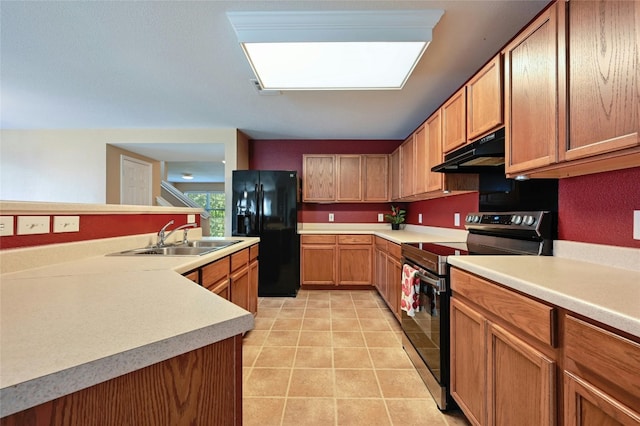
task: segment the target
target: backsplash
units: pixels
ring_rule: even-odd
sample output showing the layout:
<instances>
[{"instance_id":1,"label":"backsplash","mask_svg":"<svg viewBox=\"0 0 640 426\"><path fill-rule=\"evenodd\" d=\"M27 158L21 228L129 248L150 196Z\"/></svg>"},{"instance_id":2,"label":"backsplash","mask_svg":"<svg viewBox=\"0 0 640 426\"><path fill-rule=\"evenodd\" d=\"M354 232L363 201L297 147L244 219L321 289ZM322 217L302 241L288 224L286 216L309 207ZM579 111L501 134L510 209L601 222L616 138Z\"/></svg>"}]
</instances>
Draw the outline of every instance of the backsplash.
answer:
<instances>
[{"instance_id":1,"label":"backsplash","mask_svg":"<svg viewBox=\"0 0 640 426\"><path fill-rule=\"evenodd\" d=\"M406 224L421 225L459 229L464 229L464 219L469 212L474 212L478 211L478 192L470 193L434 199L413 202L407 205L407 215ZM457 212L460 216L460 226L455 226L454 219ZM419 223L419 214L422 214L422 223Z\"/></svg>"},{"instance_id":2,"label":"backsplash","mask_svg":"<svg viewBox=\"0 0 640 426\"><path fill-rule=\"evenodd\" d=\"M633 210L640 210L640 167L563 179L559 180L559 239L590 243L640 248L640 240L633 240Z\"/></svg>"}]
</instances>

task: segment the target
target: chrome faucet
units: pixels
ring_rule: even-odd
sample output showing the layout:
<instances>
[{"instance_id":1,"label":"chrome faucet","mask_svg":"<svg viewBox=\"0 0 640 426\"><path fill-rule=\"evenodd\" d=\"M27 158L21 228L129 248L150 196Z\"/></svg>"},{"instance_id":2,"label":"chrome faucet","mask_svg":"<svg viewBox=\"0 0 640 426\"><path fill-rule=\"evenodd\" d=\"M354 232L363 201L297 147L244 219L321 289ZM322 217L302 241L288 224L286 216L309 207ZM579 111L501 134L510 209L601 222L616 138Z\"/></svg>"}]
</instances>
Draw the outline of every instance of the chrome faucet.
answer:
<instances>
[{"instance_id":1,"label":"chrome faucet","mask_svg":"<svg viewBox=\"0 0 640 426\"><path fill-rule=\"evenodd\" d=\"M161 247L165 246L167 240L174 232L179 230L183 230L183 238L182 243L187 245L188 241L187 239L188 233L188 228L194 228L198 226L197 223L188 223L180 226L172 230L167 234L165 234L167 228L174 223L174 220L170 220L167 224L166 223L158 233L158 237L157 246Z\"/></svg>"}]
</instances>

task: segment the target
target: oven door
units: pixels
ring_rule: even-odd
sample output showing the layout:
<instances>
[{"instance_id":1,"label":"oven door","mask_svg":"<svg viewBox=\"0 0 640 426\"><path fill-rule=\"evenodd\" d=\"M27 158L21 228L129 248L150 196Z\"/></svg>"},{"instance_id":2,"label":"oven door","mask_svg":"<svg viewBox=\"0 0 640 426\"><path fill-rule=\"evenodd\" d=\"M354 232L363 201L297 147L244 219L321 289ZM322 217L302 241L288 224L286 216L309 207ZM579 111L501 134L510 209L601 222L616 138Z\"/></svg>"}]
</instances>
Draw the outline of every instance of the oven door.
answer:
<instances>
[{"instance_id":1,"label":"oven door","mask_svg":"<svg viewBox=\"0 0 640 426\"><path fill-rule=\"evenodd\" d=\"M448 360L449 353L448 346L448 303L447 282L445 277L441 277L422 270L417 276L420 280L419 309L412 318L402 311L401 325L406 339L405 344L405 349L422 378L429 389L441 410L445 410L447 406ZM419 265L406 262L415 268Z\"/></svg>"}]
</instances>

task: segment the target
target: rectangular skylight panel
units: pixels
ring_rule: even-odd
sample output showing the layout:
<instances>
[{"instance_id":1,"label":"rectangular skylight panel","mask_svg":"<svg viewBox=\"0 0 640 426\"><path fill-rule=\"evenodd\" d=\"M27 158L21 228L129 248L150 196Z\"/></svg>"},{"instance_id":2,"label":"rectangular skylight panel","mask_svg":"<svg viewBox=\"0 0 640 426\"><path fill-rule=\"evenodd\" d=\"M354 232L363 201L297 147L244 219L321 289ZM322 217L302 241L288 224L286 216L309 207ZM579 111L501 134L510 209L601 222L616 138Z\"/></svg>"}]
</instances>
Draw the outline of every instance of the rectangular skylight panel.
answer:
<instances>
[{"instance_id":1,"label":"rectangular skylight panel","mask_svg":"<svg viewBox=\"0 0 640 426\"><path fill-rule=\"evenodd\" d=\"M277 90L313 90L394 89L401 89L419 60L429 42L294 42L292 43L244 43L243 48L263 88Z\"/></svg>"}]
</instances>

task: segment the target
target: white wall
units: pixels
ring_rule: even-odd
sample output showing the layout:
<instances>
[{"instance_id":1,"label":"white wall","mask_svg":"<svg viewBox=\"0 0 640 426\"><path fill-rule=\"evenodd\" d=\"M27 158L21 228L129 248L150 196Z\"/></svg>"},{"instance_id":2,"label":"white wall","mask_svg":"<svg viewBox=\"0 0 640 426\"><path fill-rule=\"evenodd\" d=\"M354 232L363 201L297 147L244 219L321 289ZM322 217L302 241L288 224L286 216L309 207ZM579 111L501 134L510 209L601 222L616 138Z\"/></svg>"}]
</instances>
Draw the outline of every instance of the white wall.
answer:
<instances>
[{"instance_id":1,"label":"white wall","mask_svg":"<svg viewBox=\"0 0 640 426\"><path fill-rule=\"evenodd\" d=\"M97 129L95 130L0 130L0 200L61 202L101 204L106 203L106 144L116 143L225 143L226 164L225 169L225 176L230 178L232 170L236 169L236 161L237 129Z\"/></svg>"}]
</instances>

